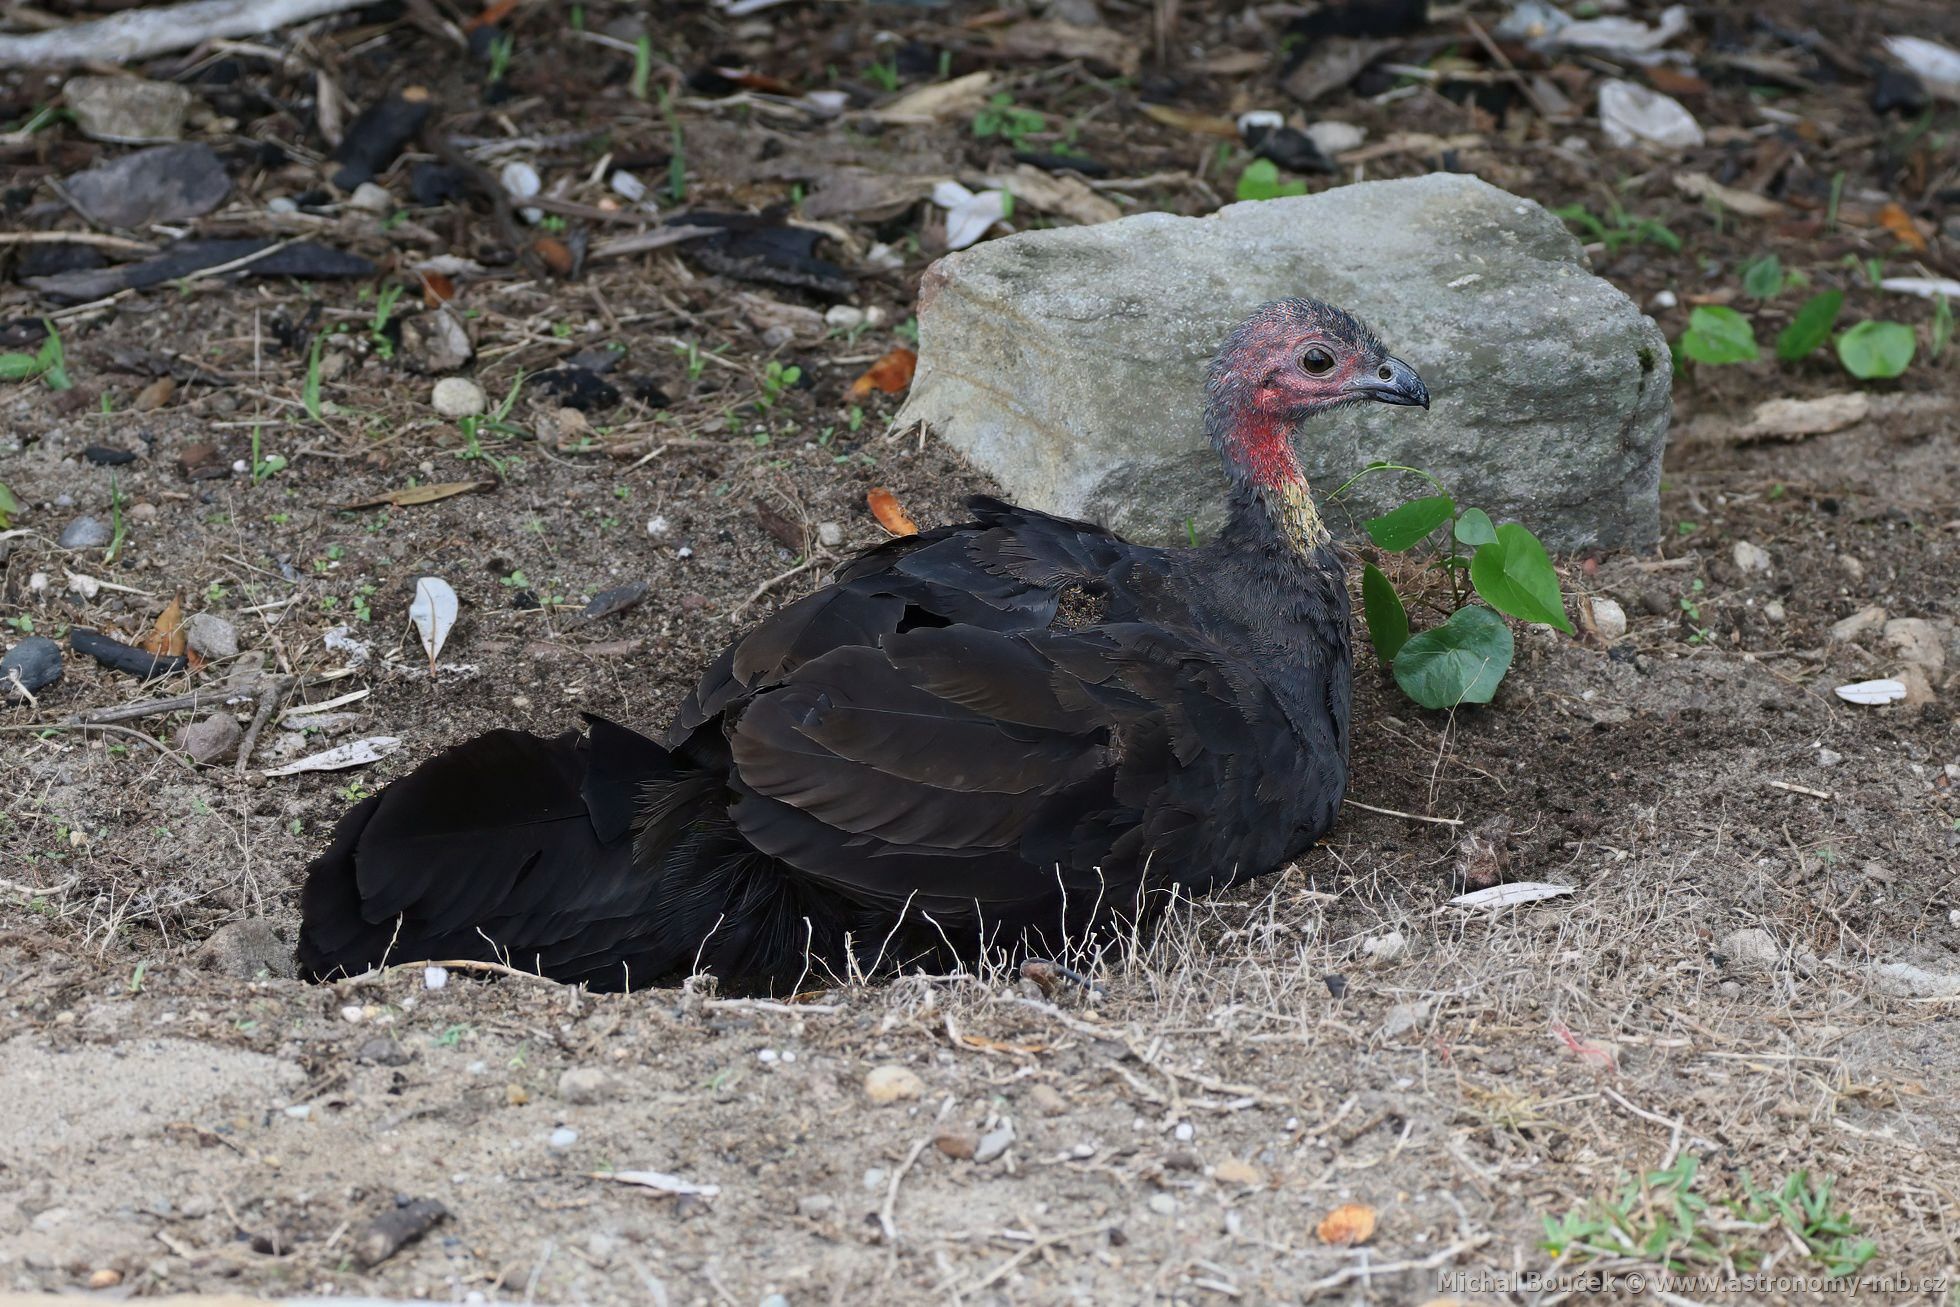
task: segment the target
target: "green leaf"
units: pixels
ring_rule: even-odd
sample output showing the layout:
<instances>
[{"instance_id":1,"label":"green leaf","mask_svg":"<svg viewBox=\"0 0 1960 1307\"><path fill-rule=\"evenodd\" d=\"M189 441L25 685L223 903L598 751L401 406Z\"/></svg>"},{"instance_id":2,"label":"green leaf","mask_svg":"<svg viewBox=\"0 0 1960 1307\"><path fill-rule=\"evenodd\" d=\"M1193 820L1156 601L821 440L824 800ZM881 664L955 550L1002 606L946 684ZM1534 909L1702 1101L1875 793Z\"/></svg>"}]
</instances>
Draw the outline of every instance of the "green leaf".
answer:
<instances>
[{"instance_id":1,"label":"green leaf","mask_svg":"<svg viewBox=\"0 0 1960 1307\"><path fill-rule=\"evenodd\" d=\"M1839 290L1829 290L1813 296L1804 303L1788 326L1776 338L1776 351L1778 358L1789 363L1805 357L1826 342L1842 307L1845 292Z\"/></svg>"},{"instance_id":2,"label":"green leaf","mask_svg":"<svg viewBox=\"0 0 1960 1307\"><path fill-rule=\"evenodd\" d=\"M1948 299L1945 295L1939 295L1937 299L1931 326L1931 357L1936 360L1943 354L1954 333L1954 315Z\"/></svg>"},{"instance_id":3,"label":"green leaf","mask_svg":"<svg viewBox=\"0 0 1960 1307\"><path fill-rule=\"evenodd\" d=\"M1746 264L1742 267L1742 282L1745 293L1756 300L1765 300L1775 297L1783 288L1785 278L1780 258L1772 252Z\"/></svg>"},{"instance_id":4,"label":"green leaf","mask_svg":"<svg viewBox=\"0 0 1960 1307\"><path fill-rule=\"evenodd\" d=\"M1392 663L1409 638L1410 630L1405 608L1389 580L1373 563L1364 565L1362 588L1364 614L1371 641L1378 655L1384 663Z\"/></svg>"},{"instance_id":5,"label":"green leaf","mask_svg":"<svg viewBox=\"0 0 1960 1307\"><path fill-rule=\"evenodd\" d=\"M1714 365L1751 361L1758 357L1758 349L1750 321L1735 310L1723 306L1705 305L1696 307L1691 313L1689 327L1681 339L1682 350L1693 361Z\"/></svg>"},{"instance_id":6,"label":"green leaf","mask_svg":"<svg viewBox=\"0 0 1960 1307\"><path fill-rule=\"evenodd\" d=\"M1497 538L1496 530L1488 514L1481 509L1471 508L1463 511L1455 523L1454 534L1457 541L1473 548L1494 542Z\"/></svg>"},{"instance_id":7,"label":"green leaf","mask_svg":"<svg viewBox=\"0 0 1960 1307\"><path fill-rule=\"evenodd\" d=\"M1263 200L1285 196L1296 196L1305 194L1307 184L1302 180L1280 183L1278 166L1269 159L1255 159L1245 167L1237 183L1236 199L1240 201Z\"/></svg>"},{"instance_id":8,"label":"green leaf","mask_svg":"<svg viewBox=\"0 0 1960 1307\"><path fill-rule=\"evenodd\" d=\"M1457 610L1444 624L1413 635L1402 647L1392 668L1398 685L1418 704L1433 709L1448 709L1464 703L1489 703L1512 660L1515 642L1505 621L1489 609L1474 605Z\"/></svg>"},{"instance_id":9,"label":"green leaf","mask_svg":"<svg viewBox=\"0 0 1960 1307\"><path fill-rule=\"evenodd\" d=\"M1454 502L1447 494L1412 499L1385 515L1367 520L1364 527L1376 545L1392 552L1401 552L1416 544L1454 514Z\"/></svg>"},{"instance_id":10,"label":"green leaf","mask_svg":"<svg viewBox=\"0 0 1960 1307\"><path fill-rule=\"evenodd\" d=\"M0 484L0 529L6 529L14 516L22 512L22 507L5 482Z\"/></svg>"},{"instance_id":11,"label":"green leaf","mask_svg":"<svg viewBox=\"0 0 1960 1307\"><path fill-rule=\"evenodd\" d=\"M1497 527L1495 541L1479 548L1471 561L1470 576L1477 593L1496 610L1526 621L1547 623L1571 634L1573 629L1565 614L1557 575L1542 544L1528 529L1516 522Z\"/></svg>"},{"instance_id":12,"label":"green leaf","mask_svg":"<svg viewBox=\"0 0 1960 1307\"><path fill-rule=\"evenodd\" d=\"M1916 351L1916 340L1911 327L1898 322L1866 320L1855 325L1840 336L1837 343L1838 355L1846 370L1861 380L1894 378L1903 373L1910 364Z\"/></svg>"},{"instance_id":13,"label":"green leaf","mask_svg":"<svg viewBox=\"0 0 1960 1307\"><path fill-rule=\"evenodd\" d=\"M40 360L34 356L22 353L0 354L0 380L11 381L29 380L39 375L43 369Z\"/></svg>"}]
</instances>

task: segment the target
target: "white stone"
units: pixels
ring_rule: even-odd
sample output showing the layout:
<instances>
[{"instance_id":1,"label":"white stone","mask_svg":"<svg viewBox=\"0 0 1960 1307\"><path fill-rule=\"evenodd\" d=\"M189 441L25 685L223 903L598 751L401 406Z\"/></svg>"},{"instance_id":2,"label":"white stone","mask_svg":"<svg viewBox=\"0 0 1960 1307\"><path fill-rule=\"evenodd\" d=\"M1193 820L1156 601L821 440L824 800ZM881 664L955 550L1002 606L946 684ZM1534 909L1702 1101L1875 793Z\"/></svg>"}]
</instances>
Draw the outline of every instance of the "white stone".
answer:
<instances>
[{"instance_id":1,"label":"white stone","mask_svg":"<svg viewBox=\"0 0 1960 1307\"><path fill-rule=\"evenodd\" d=\"M1771 569L1772 563L1770 554L1760 546L1745 540L1737 540L1733 547L1732 554L1736 567L1744 573L1766 573Z\"/></svg>"},{"instance_id":2,"label":"white stone","mask_svg":"<svg viewBox=\"0 0 1960 1307\"><path fill-rule=\"evenodd\" d=\"M1628 619L1624 608L1614 599L1596 596L1591 600L1594 625L1601 639L1609 643L1617 641L1627 633Z\"/></svg>"},{"instance_id":3,"label":"white stone","mask_svg":"<svg viewBox=\"0 0 1960 1307\"><path fill-rule=\"evenodd\" d=\"M432 405L440 415L452 419L480 415L488 411L487 395L476 382L466 377L445 377L437 382L432 393Z\"/></svg>"}]
</instances>

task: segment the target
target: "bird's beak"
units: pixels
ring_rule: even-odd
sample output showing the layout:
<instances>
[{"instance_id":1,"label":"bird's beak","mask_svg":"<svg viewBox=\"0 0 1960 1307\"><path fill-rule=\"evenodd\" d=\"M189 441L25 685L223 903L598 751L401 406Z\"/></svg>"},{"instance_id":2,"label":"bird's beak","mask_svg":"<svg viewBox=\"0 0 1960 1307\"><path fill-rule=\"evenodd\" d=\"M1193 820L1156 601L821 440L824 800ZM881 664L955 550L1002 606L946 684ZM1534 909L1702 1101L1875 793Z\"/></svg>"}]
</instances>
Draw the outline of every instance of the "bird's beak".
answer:
<instances>
[{"instance_id":1,"label":"bird's beak","mask_svg":"<svg viewBox=\"0 0 1960 1307\"><path fill-rule=\"evenodd\" d=\"M1378 368L1349 382L1345 389L1359 397L1395 405L1418 406L1428 410L1430 399L1427 388L1416 372L1406 362L1388 356Z\"/></svg>"}]
</instances>

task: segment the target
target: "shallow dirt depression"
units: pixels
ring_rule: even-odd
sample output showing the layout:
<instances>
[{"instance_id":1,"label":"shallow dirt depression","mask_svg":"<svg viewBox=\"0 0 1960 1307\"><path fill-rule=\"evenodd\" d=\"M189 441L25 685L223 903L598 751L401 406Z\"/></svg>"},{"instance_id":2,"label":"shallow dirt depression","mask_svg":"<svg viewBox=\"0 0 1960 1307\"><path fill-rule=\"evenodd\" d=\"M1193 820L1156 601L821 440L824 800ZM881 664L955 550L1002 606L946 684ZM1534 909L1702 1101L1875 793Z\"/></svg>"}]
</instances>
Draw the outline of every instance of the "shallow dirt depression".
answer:
<instances>
[{"instance_id":1,"label":"shallow dirt depression","mask_svg":"<svg viewBox=\"0 0 1960 1307\"><path fill-rule=\"evenodd\" d=\"M994 973L817 990L795 1005L726 1000L701 987L609 996L411 968L322 988L288 980L300 872L345 806L458 738L498 725L557 733L586 710L656 729L726 640L883 535L864 505L876 485L929 527L990 485L930 439L883 434L900 396L850 389L904 334L919 273L943 246L945 217L918 193L821 217L850 294L768 282L686 246L592 259L569 280L512 252L544 231L465 193L389 218L329 203L281 216L268 205L320 186L314 88L329 74L354 109L426 72L450 137L512 138L552 184L565 247L640 230L596 214L622 194L593 173L610 148L672 209L749 210L815 196L818 175L847 165L981 180L1014 160L965 113L924 124L772 115L783 89L684 78L739 60L801 92L835 85L874 107L887 56L900 92L988 68L1022 105L1108 169L1110 204L1199 214L1230 198L1244 150L1152 116L1092 53L1019 56L942 12L786 4L744 23L689 6L658 32L637 98L632 6L587 3L583 38L545 6L520 6L498 93L443 33L380 15L312 34L331 74L242 54L234 91L195 80L198 53L143 68L199 87L236 192L196 233L305 236L377 261L355 281L188 279L60 320L72 390L0 381L0 478L22 505L0 547L0 637L57 637L65 674L0 722L0 1289L139 1295L192 1291L576 1303L987 1303L1560 1301L1500 1274L1774 1271L1810 1302L1828 1273L1948 1278L1900 1301L1950 1301L1960 1200L1960 737L1959 514L1952 352L1875 386L1862 420L1787 442L1738 439L1757 403L1851 389L1830 358L1698 369L1678 385L1657 555L1560 559L1568 596L1617 600L1631 625L1613 644L1528 630L1496 704L1451 716L1415 710L1364 654L1356 677L1355 805L1321 848L1233 898L1197 905L1096 974L1097 996ZM1760 315L1764 346L1783 318L1740 297L1735 269L1765 251L1848 295L1845 313L1929 323L1929 306L1879 291L1844 258L1907 261L1878 213L1895 196L1926 227L1916 268L1950 275L1933 196L1955 163L1945 127L1881 152L1912 120L1874 115L1868 80L1740 20L1720 37L1807 70L1757 98L1704 24L1678 39L1711 79L1691 100L1702 124L1731 134L1673 165L1606 146L1592 118L1513 128L1423 82L1335 89L1307 112L1367 128L1369 177L1461 168L1550 205L1622 203L1684 244L1592 242L1592 261L1678 338L1693 295L1719 295ZM618 402L583 415L532 385L473 434L438 413L398 320L426 294L412 264L442 253L481 261L456 277L479 384L497 407L518 379L604 348ZM1156 99L1216 117L1285 98L1271 47L1220 7L1184 6ZM293 678L246 768L191 765L176 736L209 708L74 730L76 715L220 685L248 663ZM68 649L72 627L142 639L172 599L233 626L240 652L146 686ZM117 154L60 122L7 143L6 228L83 230L47 184ZM1883 31L1960 39L1928 6L1778 3L1756 7L1785 32L1820 24L1857 67ZM1903 704L1853 706L1832 689L1902 669L1895 619L1921 619L1938 649ZM1787 222L1718 216L1671 181L1692 168L1739 187L1773 174ZM462 611L432 676L407 614L418 575L450 582ZM48 301L18 283L29 242L4 249L3 351L35 350ZM402 742L368 767L265 778L281 762L374 735ZM1396 39L1398 64L1482 50L1453 16ZM1448 906L1492 880L1556 882L1572 892L1501 912ZM57 93L44 74L5 73L9 133ZM414 164L442 161L416 142L379 180L404 205ZM433 502L345 507L453 481L483 485ZM1823 124L1796 144L1766 127L1758 103ZM640 582L639 603L586 620L591 597ZM56 541L84 515L115 540L71 551ZM679 130L686 199L663 192ZM381 293L406 287L392 326L374 327ZM1026 202L1011 223L1069 221ZM1723 1298L1684 1280L1677 1301Z\"/></svg>"}]
</instances>

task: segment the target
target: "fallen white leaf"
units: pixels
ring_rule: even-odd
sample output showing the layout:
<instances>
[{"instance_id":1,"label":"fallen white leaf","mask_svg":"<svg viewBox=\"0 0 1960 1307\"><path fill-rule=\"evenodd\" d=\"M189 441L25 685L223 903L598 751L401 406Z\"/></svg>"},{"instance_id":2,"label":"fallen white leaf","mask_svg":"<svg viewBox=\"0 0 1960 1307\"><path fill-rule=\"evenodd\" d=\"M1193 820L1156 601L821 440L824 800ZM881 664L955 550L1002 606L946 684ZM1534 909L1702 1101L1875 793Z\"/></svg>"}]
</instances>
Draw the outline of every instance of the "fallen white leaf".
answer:
<instances>
[{"instance_id":1,"label":"fallen white leaf","mask_svg":"<svg viewBox=\"0 0 1960 1307\"><path fill-rule=\"evenodd\" d=\"M980 240L987 230L1006 216L1007 202L1005 193L998 190L988 190L975 194L956 181L942 181L935 186L932 197L935 204L947 210L946 241L949 250L965 249Z\"/></svg>"},{"instance_id":2,"label":"fallen white leaf","mask_svg":"<svg viewBox=\"0 0 1960 1307\"><path fill-rule=\"evenodd\" d=\"M1838 686L1834 692L1842 699L1851 703L1863 705L1883 705L1902 700L1907 692L1905 685L1898 680L1886 678Z\"/></svg>"},{"instance_id":3,"label":"fallen white leaf","mask_svg":"<svg viewBox=\"0 0 1960 1307\"><path fill-rule=\"evenodd\" d=\"M1462 894L1448 901L1446 905L1461 908L1503 908L1575 893L1575 887L1571 885L1540 882L1512 882Z\"/></svg>"},{"instance_id":4,"label":"fallen white leaf","mask_svg":"<svg viewBox=\"0 0 1960 1307\"><path fill-rule=\"evenodd\" d=\"M1960 281L1944 278L1892 277L1882 279L1879 286L1882 290L1910 294L1923 298L1931 299L1943 296L1950 298L1960 298Z\"/></svg>"},{"instance_id":5,"label":"fallen white leaf","mask_svg":"<svg viewBox=\"0 0 1960 1307\"><path fill-rule=\"evenodd\" d=\"M425 576L419 578L409 614L420 635L433 673L438 656L457 618L459 601L452 587L439 577Z\"/></svg>"},{"instance_id":6,"label":"fallen white leaf","mask_svg":"<svg viewBox=\"0 0 1960 1307\"><path fill-rule=\"evenodd\" d=\"M626 1170L590 1173L590 1178L606 1180L653 1189L663 1194L700 1196L706 1198L716 1197L720 1191L719 1185L710 1184L696 1184L667 1173L653 1171Z\"/></svg>"},{"instance_id":7,"label":"fallen white leaf","mask_svg":"<svg viewBox=\"0 0 1960 1307\"><path fill-rule=\"evenodd\" d=\"M1883 43L1891 54L1910 69L1935 96L1951 100L1960 100L1960 52L1934 41L1908 36L1885 37Z\"/></svg>"},{"instance_id":8,"label":"fallen white leaf","mask_svg":"<svg viewBox=\"0 0 1960 1307\"><path fill-rule=\"evenodd\" d=\"M283 711L279 719L282 724L294 718L329 712L353 702L357 702L371 695L371 689L363 688L317 703L295 705Z\"/></svg>"},{"instance_id":9,"label":"fallen white leaf","mask_svg":"<svg viewBox=\"0 0 1960 1307\"><path fill-rule=\"evenodd\" d=\"M306 772L340 770L370 764L400 748L401 740L397 737L378 736L355 740L297 760L279 767L267 769L263 774L269 777L289 775Z\"/></svg>"},{"instance_id":10,"label":"fallen white leaf","mask_svg":"<svg viewBox=\"0 0 1960 1307\"><path fill-rule=\"evenodd\" d=\"M1693 116L1680 102L1657 91L1627 81L1609 80L1601 84L1598 95L1598 113L1604 133L1611 144L1623 148L1644 144L1676 149L1698 147L1705 143L1704 134Z\"/></svg>"}]
</instances>

